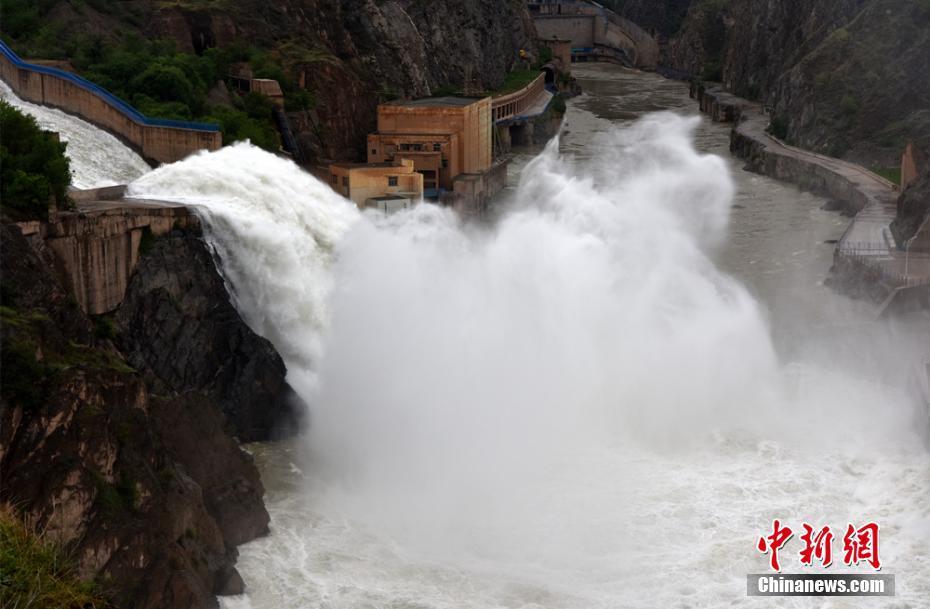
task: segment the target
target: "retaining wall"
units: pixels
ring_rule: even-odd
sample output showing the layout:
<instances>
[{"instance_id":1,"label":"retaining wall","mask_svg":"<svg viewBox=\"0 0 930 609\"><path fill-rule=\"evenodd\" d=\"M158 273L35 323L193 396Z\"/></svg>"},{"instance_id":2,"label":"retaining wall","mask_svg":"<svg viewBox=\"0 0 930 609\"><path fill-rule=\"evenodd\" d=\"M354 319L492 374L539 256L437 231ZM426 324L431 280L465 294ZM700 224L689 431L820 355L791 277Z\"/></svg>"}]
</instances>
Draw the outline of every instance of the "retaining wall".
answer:
<instances>
[{"instance_id":1,"label":"retaining wall","mask_svg":"<svg viewBox=\"0 0 930 609\"><path fill-rule=\"evenodd\" d=\"M57 272L67 286L82 310L89 314L103 314L116 309L122 302L132 273L138 261L144 234L154 239L175 229L199 225L199 220L186 207L174 204L116 199L111 201L77 201L77 210L53 214L48 223L35 221L19 223L22 232L39 251L47 252ZM100 191L101 198L109 193ZM117 187L121 193L124 187Z\"/></svg>"},{"instance_id":2,"label":"retaining wall","mask_svg":"<svg viewBox=\"0 0 930 609\"><path fill-rule=\"evenodd\" d=\"M4 43L0 41L0 76L20 98L30 102L55 107L80 117L116 135L148 160L160 163L177 161L198 150L215 150L222 146L222 135L217 126L211 124L148 118L112 94L91 82L73 74L53 68L24 62Z\"/></svg>"}]
</instances>

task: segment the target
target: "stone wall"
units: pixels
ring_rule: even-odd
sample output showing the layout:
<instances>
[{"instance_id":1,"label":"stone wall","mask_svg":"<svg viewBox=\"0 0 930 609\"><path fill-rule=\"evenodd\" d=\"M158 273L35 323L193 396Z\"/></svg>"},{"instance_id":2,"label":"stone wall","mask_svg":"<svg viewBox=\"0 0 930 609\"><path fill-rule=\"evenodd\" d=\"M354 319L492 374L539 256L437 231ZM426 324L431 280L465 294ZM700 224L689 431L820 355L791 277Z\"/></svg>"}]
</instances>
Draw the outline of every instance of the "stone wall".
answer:
<instances>
[{"instance_id":1,"label":"stone wall","mask_svg":"<svg viewBox=\"0 0 930 609\"><path fill-rule=\"evenodd\" d=\"M20 98L33 103L55 107L75 115L114 134L137 151L145 158L156 163L165 163L179 160L198 150L215 150L222 146L222 134L218 131L211 131L145 124L138 121L97 93L61 76L37 71L16 65L7 52L13 53L4 47L0 53L0 78L7 83Z\"/></svg>"}]
</instances>

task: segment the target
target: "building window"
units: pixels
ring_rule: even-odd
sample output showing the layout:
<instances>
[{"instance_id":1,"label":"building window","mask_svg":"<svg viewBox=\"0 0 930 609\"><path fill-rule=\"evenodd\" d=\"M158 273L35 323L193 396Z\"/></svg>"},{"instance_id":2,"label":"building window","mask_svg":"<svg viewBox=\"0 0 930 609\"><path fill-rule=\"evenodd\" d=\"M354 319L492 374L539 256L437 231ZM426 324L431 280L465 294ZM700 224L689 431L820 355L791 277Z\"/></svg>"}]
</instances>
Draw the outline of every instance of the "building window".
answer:
<instances>
[{"instance_id":1,"label":"building window","mask_svg":"<svg viewBox=\"0 0 930 609\"><path fill-rule=\"evenodd\" d=\"M408 143L404 143L400 144L400 150L403 151L408 151L411 149L411 145Z\"/></svg>"},{"instance_id":2,"label":"building window","mask_svg":"<svg viewBox=\"0 0 930 609\"><path fill-rule=\"evenodd\" d=\"M346 176L345 175L342 179L342 184L344 187L348 187L349 185L349 178Z\"/></svg>"},{"instance_id":3,"label":"building window","mask_svg":"<svg viewBox=\"0 0 930 609\"><path fill-rule=\"evenodd\" d=\"M416 151L422 151L423 149L423 145L420 143L415 143L417 144L413 144L413 150Z\"/></svg>"},{"instance_id":4,"label":"building window","mask_svg":"<svg viewBox=\"0 0 930 609\"><path fill-rule=\"evenodd\" d=\"M372 155L377 155L377 151L376 149L372 149L371 152Z\"/></svg>"},{"instance_id":5,"label":"building window","mask_svg":"<svg viewBox=\"0 0 930 609\"><path fill-rule=\"evenodd\" d=\"M441 144L439 143L434 143L433 146L433 151L435 151L437 152L441 150Z\"/></svg>"},{"instance_id":6,"label":"building window","mask_svg":"<svg viewBox=\"0 0 930 609\"><path fill-rule=\"evenodd\" d=\"M338 180L337 175L335 174L331 174L331 183L333 184L337 184Z\"/></svg>"},{"instance_id":7,"label":"building window","mask_svg":"<svg viewBox=\"0 0 930 609\"><path fill-rule=\"evenodd\" d=\"M388 186L391 187L396 187L398 184L398 178L395 176L389 176L388 179Z\"/></svg>"},{"instance_id":8,"label":"building window","mask_svg":"<svg viewBox=\"0 0 930 609\"><path fill-rule=\"evenodd\" d=\"M441 164L442 168L448 168L448 160L446 159L442 159Z\"/></svg>"}]
</instances>

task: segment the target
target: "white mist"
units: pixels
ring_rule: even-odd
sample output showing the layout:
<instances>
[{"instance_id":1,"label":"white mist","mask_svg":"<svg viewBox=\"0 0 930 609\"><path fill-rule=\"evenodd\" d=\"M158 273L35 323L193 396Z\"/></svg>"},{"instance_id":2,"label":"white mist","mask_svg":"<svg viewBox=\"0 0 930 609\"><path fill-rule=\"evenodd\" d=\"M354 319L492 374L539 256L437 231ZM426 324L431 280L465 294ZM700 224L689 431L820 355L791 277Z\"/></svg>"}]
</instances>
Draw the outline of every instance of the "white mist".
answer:
<instances>
[{"instance_id":1,"label":"white mist","mask_svg":"<svg viewBox=\"0 0 930 609\"><path fill-rule=\"evenodd\" d=\"M724 240L733 189L724 160L695 152L691 139L697 120L661 114L600 136L597 161L580 163L559 155L556 142L527 167L513 202L495 226L464 225L449 211L426 205L389 217L366 215L291 164L243 144L158 169L132 185L132 194L198 203L238 306L254 329L272 340L285 358L296 387L310 404L310 428L295 451L275 457L290 459L289 485L269 496L273 535L243 547L241 565L250 596L224 603L257 607L746 607L744 574L765 569L753 542L772 518L833 524L876 518L884 526L885 563L907 577L898 584L905 603L930 595L930 513L930 462L910 429L907 400L889 387L802 362L779 363L762 310L741 285L715 268L709 255ZM782 599L778 607L860 607L858 603Z\"/></svg>"}]
</instances>

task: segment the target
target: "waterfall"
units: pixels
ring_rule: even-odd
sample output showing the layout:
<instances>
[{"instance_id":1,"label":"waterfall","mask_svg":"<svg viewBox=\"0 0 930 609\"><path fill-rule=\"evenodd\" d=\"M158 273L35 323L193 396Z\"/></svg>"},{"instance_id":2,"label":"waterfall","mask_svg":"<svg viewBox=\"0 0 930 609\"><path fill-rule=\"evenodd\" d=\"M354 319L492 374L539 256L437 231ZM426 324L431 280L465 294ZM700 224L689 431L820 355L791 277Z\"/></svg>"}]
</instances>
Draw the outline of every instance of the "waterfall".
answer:
<instances>
[{"instance_id":1,"label":"waterfall","mask_svg":"<svg viewBox=\"0 0 930 609\"><path fill-rule=\"evenodd\" d=\"M656 113L628 127L608 129L590 143L594 160L582 161L560 154L557 140L526 167L520 185L494 225L465 223L449 210L427 204L389 216L356 210L352 204L289 162L244 143L162 167L131 184L131 195L196 204L240 310L249 323L278 347L288 366L290 379L311 406L309 429L299 442L267 463L266 475L288 480L269 496L273 535L243 548L242 566L250 596L223 602L229 607L359 606L409 602L432 607L540 606L559 607L669 606L692 594L698 606L727 605L734 594L727 580L758 569L752 537L771 518L850 520L881 514L886 526L919 535L927 530L912 493L929 492L930 466L910 425L907 400L893 388L817 363L779 361L763 309L738 281L717 269L711 258L726 236L734 188L724 160L695 151L692 138L699 119ZM850 505L850 494L866 487L868 496ZM898 553L902 563L918 569L912 556Z\"/></svg>"}]
</instances>

